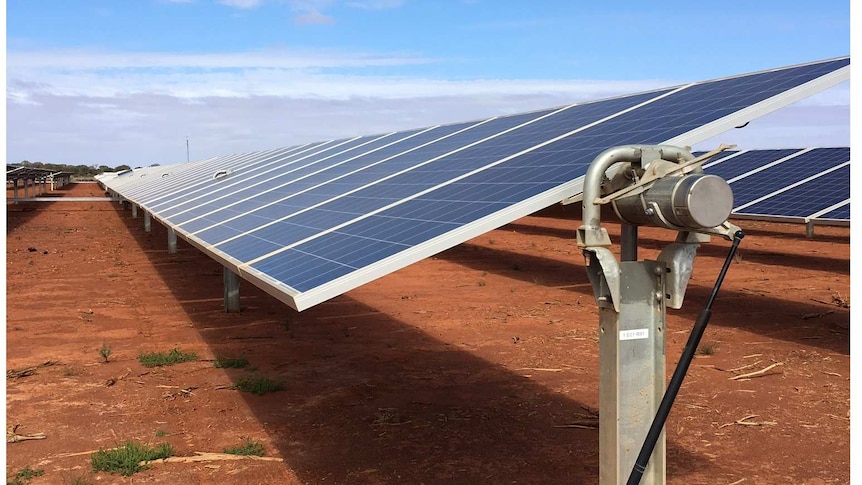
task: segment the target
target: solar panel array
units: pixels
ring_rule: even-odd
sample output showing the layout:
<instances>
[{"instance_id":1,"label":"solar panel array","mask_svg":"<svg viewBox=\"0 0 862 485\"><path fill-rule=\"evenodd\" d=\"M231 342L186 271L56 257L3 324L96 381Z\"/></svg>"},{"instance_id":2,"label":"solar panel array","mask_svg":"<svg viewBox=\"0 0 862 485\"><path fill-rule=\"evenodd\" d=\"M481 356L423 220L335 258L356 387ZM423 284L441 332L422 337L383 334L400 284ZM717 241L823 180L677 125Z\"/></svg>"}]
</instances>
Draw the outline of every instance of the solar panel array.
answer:
<instances>
[{"instance_id":1,"label":"solar panel array","mask_svg":"<svg viewBox=\"0 0 862 485\"><path fill-rule=\"evenodd\" d=\"M761 219L800 222L838 223L850 221L850 147L769 150L751 150L723 153L704 166L705 172L720 176L729 182L734 194L734 215Z\"/></svg>"},{"instance_id":2,"label":"solar panel array","mask_svg":"<svg viewBox=\"0 0 862 485\"><path fill-rule=\"evenodd\" d=\"M618 144L695 143L848 79L850 58L841 58L535 112L387 134L351 138L215 158L174 166L167 175L151 172L140 178L134 171L105 181L106 185L145 210L193 244L233 270L295 308L301 310L580 192L583 176L594 156Z\"/></svg>"}]
</instances>

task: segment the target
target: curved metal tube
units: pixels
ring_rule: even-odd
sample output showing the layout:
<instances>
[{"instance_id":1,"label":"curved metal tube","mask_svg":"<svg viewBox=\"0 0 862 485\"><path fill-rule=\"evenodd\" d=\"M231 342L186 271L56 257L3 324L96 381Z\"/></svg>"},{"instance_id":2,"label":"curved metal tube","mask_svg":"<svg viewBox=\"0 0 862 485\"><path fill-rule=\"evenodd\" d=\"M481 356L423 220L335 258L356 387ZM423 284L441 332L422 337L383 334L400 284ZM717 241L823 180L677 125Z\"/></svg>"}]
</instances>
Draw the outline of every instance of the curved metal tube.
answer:
<instances>
[{"instance_id":1,"label":"curved metal tube","mask_svg":"<svg viewBox=\"0 0 862 485\"><path fill-rule=\"evenodd\" d=\"M681 158L685 161L694 159L690 151L679 147L667 145L625 145L610 148L599 154L590 165L584 179L582 207L582 225L578 231L578 246L610 246L610 241L606 231L601 227L600 208L594 201L601 196L601 186L604 175L607 169L616 163L623 162L640 162L644 149L657 150L661 159L676 162Z\"/></svg>"}]
</instances>

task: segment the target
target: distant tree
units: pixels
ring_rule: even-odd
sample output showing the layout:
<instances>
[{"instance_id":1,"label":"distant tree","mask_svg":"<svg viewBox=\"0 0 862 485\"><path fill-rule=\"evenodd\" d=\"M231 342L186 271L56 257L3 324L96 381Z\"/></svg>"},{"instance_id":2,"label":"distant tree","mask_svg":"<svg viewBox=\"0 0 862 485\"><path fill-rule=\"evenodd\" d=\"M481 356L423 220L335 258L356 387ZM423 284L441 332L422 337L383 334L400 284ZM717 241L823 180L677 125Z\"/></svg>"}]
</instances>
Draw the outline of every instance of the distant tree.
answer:
<instances>
[{"instance_id":1,"label":"distant tree","mask_svg":"<svg viewBox=\"0 0 862 485\"><path fill-rule=\"evenodd\" d=\"M125 165L120 165L116 167L115 167L114 171L118 171L129 170L132 168L128 165L127 165L123 164Z\"/></svg>"},{"instance_id":2,"label":"distant tree","mask_svg":"<svg viewBox=\"0 0 862 485\"><path fill-rule=\"evenodd\" d=\"M152 163L154 164L150 165L150 167L157 167L161 165L158 163Z\"/></svg>"}]
</instances>

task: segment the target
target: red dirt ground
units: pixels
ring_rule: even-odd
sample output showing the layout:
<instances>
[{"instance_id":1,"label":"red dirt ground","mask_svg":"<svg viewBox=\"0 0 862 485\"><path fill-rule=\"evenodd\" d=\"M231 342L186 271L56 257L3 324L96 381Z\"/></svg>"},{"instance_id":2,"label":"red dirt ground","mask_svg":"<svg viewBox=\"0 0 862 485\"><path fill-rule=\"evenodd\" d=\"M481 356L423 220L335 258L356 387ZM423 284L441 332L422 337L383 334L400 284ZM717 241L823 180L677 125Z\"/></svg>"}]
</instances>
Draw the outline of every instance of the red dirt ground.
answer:
<instances>
[{"instance_id":1,"label":"red dirt ground","mask_svg":"<svg viewBox=\"0 0 862 485\"><path fill-rule=\"evenodd\" d=\"M558 208L520 220L299 314L244 281L241 314L222 313L222 267L180 240L179 254L167 254L166 229L154 222L152 233L144 233L141 221L109 202L7 204L7 369L20 369L54 359L59 365L39 368L33 376L7 380L7 419L22 434L45 432L47 439L7 444L7 474L28 466L46 471L30 483L106 483L265 484L597 483L598 430L561 427L598 408L597 310L573 233L580 221ZM748 234L721 290L704 341L715 353L696 357L667 425L669 484L818 484L849 483L849 309L835 303L849 297L849 229L818 227L815 240L806 240L802 226L743 221ZM240 444L244 436L263 441L268 455L284 462L232 461L157 464L129 478L90 471L90 452L129 440L172 444L179 456ZM715 238L700 249L684 309L668 313L668 373L672 372L696 315L703 305L730 244ZM152 370L140 365L138 353L174 349L196 352L201 360ZM258 396L226 388L240 377L257 374L277 377L287 385L284 391ZM651 258L675 235L668 230L641 229L641 258ZM215 369L212 358L245 355L256 370ZM95 184L77 184L58 191L58 195L103 195ZM744 381L729 377L782 362L768 375ZM105 343L113 349L109 363L102 363L97 350ZM752 414L763 426L730 424Z\"/></svg>"}]
</instances>

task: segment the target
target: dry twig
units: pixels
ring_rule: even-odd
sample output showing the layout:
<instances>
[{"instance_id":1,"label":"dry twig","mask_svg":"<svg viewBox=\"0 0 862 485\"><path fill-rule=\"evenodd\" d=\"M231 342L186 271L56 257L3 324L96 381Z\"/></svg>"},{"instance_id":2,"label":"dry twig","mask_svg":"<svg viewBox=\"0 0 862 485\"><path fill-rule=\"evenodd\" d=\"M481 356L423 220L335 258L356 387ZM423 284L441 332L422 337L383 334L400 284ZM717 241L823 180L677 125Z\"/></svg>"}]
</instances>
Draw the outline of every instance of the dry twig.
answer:
<instances>
[{"instance_id":1,"label":"dry twig","mask_svg":"<svg viewBox=\"0 0 862 485\"><path fill-rule=\"evenodd\" d=\"M735 380L743 379L747 378L760 377L764 375L769 371L774 368L778 366L783 365L783 362L777 362L763 369L753 372L732 377L728 379Z\"/></svg>"},{"instance_id":2,"label":"dry twig","mask_svg":"<svg viewBox=\"0 0 862 485\"><path fill-rule=\"evenodd\" d=\"M36 373L37 369L42 367L46 367L53 366L59 364L59 361L48 360L38 365L29 367L22 369L11 369L7 370L7 378L18 378L30 376Z\"/></svg>"},{"instance_id":3,"label":"dry twig","mask_svg":"<svg viewBox=\"0 0 862 485\"><path fill-rule=\"evenodd\" d=\"M571 424L554 425L553 428L567 428L588 429L598 429L598 424L587 424L569 423Z\"/></svg>"},{"instance_id":4,"label":"dry twig","mask_svg":"<svg viewBox=\"0 0 862 485\"><path fill-rule=\"evenodd\" d=\"M266 457L250 455L237 455L221 453L201 452L195 452L195 456L171 457L163 459L150 461L143 461L138 464L142 466L158 463L185 463L215 461L238 460L273 461L282 462L283 458L273 457Z\"/></svg>"},{"instance_id":5,"label":"dry twig","mask_svg":"<svg viewBox=\"0 0 862 485\"><path fill-rule=\"evenodd\" d=\"M770 421L749 421L753 418L760 416L758 415L749 415L739 419L734 422L722 424L719 428L723 428L729 426L735 425L748 426L767 426L776 425L778 422Z\"/></svg>"},{"instance_id":6,"label":"dry twig","mask_svg":"<svg viewBox=\"0 0 862 485\"><path fill-rule=\"evenodd\" d=\"M829 310L831 311L821 312L815 312L804 314L800 318L804 320L816 318L820 318L822 317L830 314L835 313L835 310Z\"/></svg>"},{"instance_id":7,"label":"dry twig","mask_svg":"<svg viewBox=\"0 0 862 485\"><path fill-rule=\"evenodd\" d=\"M763 361L759 360L758 360L754 362L754 363L739 367L732 369L728 369L727 372L735 372L751 368Z\"/></svg>"},{"instance_id":8,"label":"dry twig","mask_svg":"<svg viewBox=\"0 0 862 485\"><path fill-rule=\"evenodd\" d=\"M28 434L28 435L21 434L17 434L17 430L20 425L16 424L12 426L7 426L7 443L14 443L22 441L33 440L37 440L46 439L46 435L43 433Z\"/></svg>"}]
</instances>

